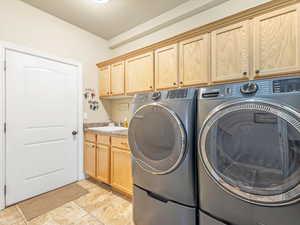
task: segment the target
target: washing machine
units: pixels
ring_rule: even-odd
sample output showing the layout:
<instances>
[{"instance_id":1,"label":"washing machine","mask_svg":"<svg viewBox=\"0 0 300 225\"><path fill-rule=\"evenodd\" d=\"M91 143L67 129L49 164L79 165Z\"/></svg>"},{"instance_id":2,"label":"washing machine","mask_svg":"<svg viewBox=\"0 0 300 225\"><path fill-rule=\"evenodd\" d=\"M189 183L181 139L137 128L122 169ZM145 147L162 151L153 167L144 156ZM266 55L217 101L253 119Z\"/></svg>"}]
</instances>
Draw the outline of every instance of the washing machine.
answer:
<instances>
[{"instance_id":1,"label":"washing machine","mask_svg":"<svg viewBox=\"0 0 300 225\"><path fill-rule=\"evenodd\" d=\"M134 97L132 110L133 114L130 123L128 133L130 147L132 151L134 192L133 199L133 216L135 225L195 225L197 217L197 178L196 173L197 153L195 145L196 113L196 101L197 89L192 88L190 89L181 89L151 93L139 94Z\"/></svg>"},{"instance_id":2,"label":"washing machine","mask_svg":"<svg viewBox=\"0 0 300 225\"><path fill-rule=\"evenodd\" d=\"M287 78L263 80L204 88L200 89L198 100L198 133L199 211L199 225L219 225L223 224L236 225L299 225L300 215L300 77L287 77Z\"/></svg>"}]
</instances>

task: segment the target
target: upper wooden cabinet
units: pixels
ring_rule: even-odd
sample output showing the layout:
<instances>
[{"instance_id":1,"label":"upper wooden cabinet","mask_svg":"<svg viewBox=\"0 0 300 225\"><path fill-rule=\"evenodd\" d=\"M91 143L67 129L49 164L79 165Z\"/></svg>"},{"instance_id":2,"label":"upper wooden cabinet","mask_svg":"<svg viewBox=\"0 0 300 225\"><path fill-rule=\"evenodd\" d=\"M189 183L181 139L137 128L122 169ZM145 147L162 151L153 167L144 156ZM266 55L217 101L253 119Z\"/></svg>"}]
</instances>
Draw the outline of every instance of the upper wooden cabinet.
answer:
<instances>
[{"instance_id":1,"label":"upper wooden cabinet","mask_svg":"<svg viewBox=\"0 0 300 225\"><path fill-rule=\"evenodd\" d=\"M106 66L101 68L100 67L99 78L99 93L100 97L105 97L110 95L110 75L111 71L110 70L110 66Z\"/></svg>"},{"instance_id":2,"label":"upper wooden cabinet","mask_svg":"<svg viewBox=\"0 0 300 225\"><path fill-rule=\"evenodd\" d=\"M209 34L205 34L200 36L183 41L179 43L179 86L183 87L187 86L202 85L206 85L209 83L210 73L210 38Z\"/></svg>"},{"instance_id":3,"label":"upper wooden cabinet","mask_svg":"<svg viewBox=\"0 0 300 225\"><path fill-rule=\"evenodd\" d=\"M300 23L300 5L298 4L257 17L253 20L254 32L254 73L256 77L271 75L276 74L281 74L295 72L300 70Z\"/></svg>"},{"instance_id":4,"label":"upper wooden cabinet","mask_svg":"<svg viewBox=\"0 0 300 225\"><path fill-rule=\"evenodd\" d=\"M212 82L219 82L235 80L240 80L247 79L249 74L249 69L250 65L249 60L249 49L250 44L249 39L250 35L249 30L249 20L241 23L235 24L212 32L211 36L212 42Z\"/></svg>"},{"instance_id":5,"label":"upper wooden cabinet","mask_svg":"<svg viewBox=\"0 0 300 225\"><path fill-rule=\"evenodd\" d=\"M168 89L178 87L178 46L179 45L176 44L158 49L155 52L155 80L156 88L157 90Z\"/></svg>"},{"instance_id":6,"label":"upper wooden cabinet","mask_svg":"<svg viewBox=\"0 0 300 225\"><path fill-rule=\"evenodd\" d=\"M126 93L133 94L131 93L136 93L148 91L153 91L154 89L154 61L153 52L150 52L145 54L134 57L127 60L126 61L126 67L125 71L126 81Z\"/></svg>"},{"instance_id":7,"label":"upper wooden cabinet","mask_svg":"<svg viewBox=\"0 0 300 225\"><path fill-rule=\"evenodd\" d=\"M126 92L124 91L125 85L125 65L124 61L123 61L111 65L111 89L110 94L113 95L122 95Z\"/></svg>"}]
</instances>

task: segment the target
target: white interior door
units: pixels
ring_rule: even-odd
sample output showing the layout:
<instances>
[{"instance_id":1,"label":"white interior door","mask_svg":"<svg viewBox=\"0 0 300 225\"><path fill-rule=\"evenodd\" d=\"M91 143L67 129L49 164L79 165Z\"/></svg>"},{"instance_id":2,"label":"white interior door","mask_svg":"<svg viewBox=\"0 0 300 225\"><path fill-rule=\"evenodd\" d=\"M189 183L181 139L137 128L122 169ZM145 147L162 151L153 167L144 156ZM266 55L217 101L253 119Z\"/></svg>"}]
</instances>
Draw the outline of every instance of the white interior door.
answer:
<instances>
[{"instance_id":1,"label":"white interior door","mask_svg":"<svg viewBox=\"0 0 300 225\"><path fill-rule=\"evenodd\" d=\"M73 182L77 180L78 167L77 137L72 135L72 131L77 130L77 119L78 89L77 84L78 74L78 70L76 66L66 64L14 51L6 50L7 69L6 74L6 120L7 124L6 141L6 183L7 187L6 200L6 205L10 205Z\"/></svg>"}]
</instances>

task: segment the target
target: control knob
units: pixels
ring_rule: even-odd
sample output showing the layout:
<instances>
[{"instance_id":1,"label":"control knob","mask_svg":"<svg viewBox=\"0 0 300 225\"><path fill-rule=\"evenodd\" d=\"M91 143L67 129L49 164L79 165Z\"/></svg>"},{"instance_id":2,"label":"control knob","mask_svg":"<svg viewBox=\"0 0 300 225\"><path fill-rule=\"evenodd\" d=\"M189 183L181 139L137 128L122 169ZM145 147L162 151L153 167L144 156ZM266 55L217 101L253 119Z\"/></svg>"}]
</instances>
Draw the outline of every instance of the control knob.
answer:
<instances>
[{"instance_id":1,"label":"control knob","mask_svg":"<svg viewBox=\"0 0 300 225\"><path fill-rule=\"evenodd\" d=\"M253 83L247 83L243 85L242 85L240 89L241 93L245 95L249 95L254 94L258 91L259 88L257 84Z\"/></svg>"},{"instance_id":2,"label":"control knob","mask_svg":"<svg viewBox=\"0 0 300 225\"><path fill-rule=\"evenodd\" d=\"M152 95L152 99L155 100L156 100L160 99L161 95L161 92L154 92Z\"/></svg>"}]
</instances>

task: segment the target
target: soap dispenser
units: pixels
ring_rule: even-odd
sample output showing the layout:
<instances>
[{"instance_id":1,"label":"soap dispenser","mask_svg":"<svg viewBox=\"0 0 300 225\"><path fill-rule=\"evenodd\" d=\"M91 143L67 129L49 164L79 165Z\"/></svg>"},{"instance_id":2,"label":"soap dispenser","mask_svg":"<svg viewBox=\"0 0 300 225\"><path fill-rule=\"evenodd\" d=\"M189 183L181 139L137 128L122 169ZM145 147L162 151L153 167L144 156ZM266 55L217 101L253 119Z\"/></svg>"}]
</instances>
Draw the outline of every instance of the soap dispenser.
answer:
<instances>
[{"instance_id":1,"label":"soap dispenser","mask_svg":"<svg viewBox=\"0 0 300 225\"><path fill-rule=\"evenodd\" d=\"M127 116L124 120L124 127L127 128L128 128L129 124L128 123Z\"/></svg>"}]
</instances>

